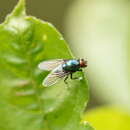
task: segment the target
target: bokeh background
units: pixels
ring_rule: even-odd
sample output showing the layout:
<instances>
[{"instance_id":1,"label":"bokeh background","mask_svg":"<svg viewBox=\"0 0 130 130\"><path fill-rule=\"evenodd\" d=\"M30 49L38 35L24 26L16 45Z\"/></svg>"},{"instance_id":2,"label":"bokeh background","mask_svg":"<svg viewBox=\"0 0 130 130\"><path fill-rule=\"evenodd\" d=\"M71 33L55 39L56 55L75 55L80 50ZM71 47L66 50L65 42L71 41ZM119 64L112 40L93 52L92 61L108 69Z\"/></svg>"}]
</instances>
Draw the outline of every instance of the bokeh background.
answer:
<instances>
[{"instance_id":1,"label":"bokeh background","mask_svg":"<svg viewBox=\"0 0 130 130\"><path fill-rule=\"evenodd\" d=\"M27 13L41 19L52 23L63 35L65 39L68 43L71 49L75 56L79 58L83 58L87 59L88 63L88 67L85 71L89 83L90 91L90 99L88 104L87 113L85 117L98 129L103 130L125 130L130 129L129 122L130 124L130 115L129 117L130 109L130 40L129 36L130 32L130 24L129 20L130 12L130 0L27 0ZM3 22L7 14L10 13L18 1L19 0L0 0L0 22ZM99 125L102 121L104 125Z\"/></svg>"}]
</instances>

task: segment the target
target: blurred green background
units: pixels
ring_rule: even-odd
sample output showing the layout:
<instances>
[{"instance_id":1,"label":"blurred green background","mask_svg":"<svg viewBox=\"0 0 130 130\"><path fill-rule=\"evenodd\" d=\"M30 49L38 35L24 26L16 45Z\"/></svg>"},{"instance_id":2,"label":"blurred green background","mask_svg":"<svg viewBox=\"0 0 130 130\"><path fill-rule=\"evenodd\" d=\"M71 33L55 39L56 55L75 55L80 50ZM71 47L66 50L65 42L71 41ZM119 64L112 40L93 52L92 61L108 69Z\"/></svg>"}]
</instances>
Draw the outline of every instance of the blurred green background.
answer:
<instances>
[{"instance_id":1,"label":"blurred green background","mask_svg":"<svg viewBox=\"0 0 130 130\"><path fill-rule=\"evenodd\" d=\"M43 20L48 21L52 23L57 27L60 32L64 33L64 25L65 27L64 19L65 15L67 15L66 13L68 9L68 8L74 0L26 0L27 9L27 13ZM0 0L0 22L4 21L5 18L7 14L11 12L15 5L17 4L18 0Z\"/></svg>"},{"instance_id":2,"label":"blurred green background","mask_svg":"<svg viewBox=\"0 0 130 130\"><path fill-rule=\"evenodd\" d=\"M102 128L97 126L97 130L99 127L101 130L108 126L111 119L116 117L116 120L123 119L123 122L130 122L129 114L130 112L130 63L129 59L130 55L129 29L130 1L128 0L65 0L27 0L27 13L43 20L51 22L63 35L67 41L75 56L79 58L83 58L87 59L88 63L88 67L85 72L88 80L91 94L88 106L88 118L93 125L99 124L100 120L95 120L98 118L102 118L101 114L102 115L109 120L103 120L109 123ZM18 0L0 0L0 22L3 22L6 15L11 12L11 11L16 4ZM108 109L105 107L101 108L101 111L97 110L97 107L107 106L107 105L112 107L109 107L109 113L112 113L113 116L107 117ZM122 127L115 127L113 128L111 127L107 129L110 130L125 129ZM114 125L118 125L122 120L118 122L114 123ZM95 110L93 112L89 112L92 108ZM93 117L93 113L95 113L93 118L91 121L91 117ZM126 120L125 114L128 116ZM121 114L119 109L122 109ZM125 130L129 129L129 125L126 129ZM116 114L114 114L116 110ZM126 121L124 121L124 117Z\"/></svg>"}]
</instances>

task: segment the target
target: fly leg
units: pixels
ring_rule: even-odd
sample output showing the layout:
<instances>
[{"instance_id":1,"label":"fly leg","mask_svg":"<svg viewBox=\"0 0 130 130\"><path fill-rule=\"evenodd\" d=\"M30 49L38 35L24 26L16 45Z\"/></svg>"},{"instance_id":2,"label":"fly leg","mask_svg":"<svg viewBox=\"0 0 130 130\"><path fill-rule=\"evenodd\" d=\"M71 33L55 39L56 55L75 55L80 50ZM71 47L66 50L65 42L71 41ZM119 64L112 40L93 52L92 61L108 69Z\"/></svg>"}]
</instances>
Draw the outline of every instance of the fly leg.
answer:
<instances>
[{"instance_id":1,"label":"fly leg","mask_svg":"<svg viewBox=\"0 0 130 130\"><path fill-rule=\"evenodd\" d=\"M82 72L84 70L81 69L79 69L77 70Z\"/></svg>"},{"instance_id":2,"label":"fly leg","mask_svg":"<svg viewBox=\"0 0 130 130\"><path fill-rule=\"evenodd\" d=\"M73 77L73 74L71 72L70 77L72 80L82 80L82 77ZM81 71L82 71L82 70L81 69Z\"/></svg>"},{"instance_id":3,"label":"fly leg","mask_svg":"<svg viewBox=\"0 0 130 130\"><path fill-rule=\"evenodd\" d=\"M68 79L68 75L67 75L64 80L64 83L67 84L68 84L67 79Z\"/></svg>"},{"instance_id":4,"label":"fly leg","mask_svg":"<svg viewBox=\"0 0 130 130\"><path fill-rule=\"evenodd\" d=\"M73 74L71 72L70 77L73 81L74 80L79 79L79 77L73 77Z\"/></svg>"}]
</instances>

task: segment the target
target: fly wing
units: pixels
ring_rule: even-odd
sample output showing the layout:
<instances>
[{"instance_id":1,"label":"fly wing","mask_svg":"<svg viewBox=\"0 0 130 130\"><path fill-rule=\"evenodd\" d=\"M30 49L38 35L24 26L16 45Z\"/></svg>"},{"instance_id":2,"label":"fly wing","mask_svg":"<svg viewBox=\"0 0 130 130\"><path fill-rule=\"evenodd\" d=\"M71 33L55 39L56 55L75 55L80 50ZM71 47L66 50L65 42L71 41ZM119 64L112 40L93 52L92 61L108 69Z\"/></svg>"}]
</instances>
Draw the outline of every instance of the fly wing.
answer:
<instances>
[{"instance_id":1,"label":"fly wing","mask_svg":"<svg viewBox=\"0 0 130 130\"><path fill-rule=\"evenodd\" d=\"M55 60L50 60L41 62L38 66L38 68L42 70L46 70L49 71L54 69L65 62L64 61L63 59L53 59Z\"/></svg>"},{"instance_id":2,"label":"fly wing","mask_svg":"<svg viewBox=\"0 0 130 130\"><path fill-rule=\"evenodd\" d=\"M51 72L44 80L42 84L44 85L42 86L48 87L56 83L64 77L70 73L67 73L63 72L62 67L62 65L60 65L57 67L52 71Z\"/></svg>"}]
</instances>

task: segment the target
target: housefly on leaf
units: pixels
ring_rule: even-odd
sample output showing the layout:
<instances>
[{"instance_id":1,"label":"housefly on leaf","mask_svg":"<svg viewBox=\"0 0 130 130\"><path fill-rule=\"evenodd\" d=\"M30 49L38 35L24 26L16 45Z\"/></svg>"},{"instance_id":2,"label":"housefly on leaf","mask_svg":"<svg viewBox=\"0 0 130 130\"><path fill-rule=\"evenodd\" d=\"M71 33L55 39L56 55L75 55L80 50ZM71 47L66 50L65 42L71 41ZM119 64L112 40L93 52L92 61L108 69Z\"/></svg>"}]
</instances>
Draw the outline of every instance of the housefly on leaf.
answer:
<instances>
[{"instance_id":1,"label":"housefly on leaf","mask_svg":"<svg viewBox=\"0 0 130 130\"><path fill-rule=\"evenodd\" d=\"M52 60L44 61L42 62L38 65L39 69L44 70L51 71L48 75L43 81L43 86L48 87L53 85L59 81L60 80L64 78L64 82L67 83L67 80L70 74L70 78L73 79L78 79L78 77L73 78L75 77L73 77L73 73L77 71L82 71L82 68L87 67L87 62L83 59L72 59L68 60L58 59L54 59Z\"/></svg>"}]
</instances>

